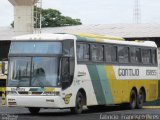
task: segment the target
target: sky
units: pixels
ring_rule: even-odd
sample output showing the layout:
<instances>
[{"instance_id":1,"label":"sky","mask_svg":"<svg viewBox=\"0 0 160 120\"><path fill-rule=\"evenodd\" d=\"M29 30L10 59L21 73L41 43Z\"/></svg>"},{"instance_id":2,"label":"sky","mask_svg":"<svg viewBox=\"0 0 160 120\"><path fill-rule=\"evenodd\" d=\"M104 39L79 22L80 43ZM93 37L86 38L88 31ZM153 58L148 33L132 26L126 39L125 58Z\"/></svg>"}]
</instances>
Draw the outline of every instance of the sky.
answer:
<instances>
[{"instance_id":1,"label":"sky","mask_svg":"<svg viewBox=\"0 0 160 120\"><path fill-rule=\"evenodd\" d=\"M134 23L133 15L134 7L135 0L42 0L42 5L44 9L50 8L59 10L64 16L69 16L73 18L77 18L81 19L82 23L85 24L109 24L130 23ZM160 23L160 0L139 0L140 2L141 9L140 10L141 16L140 23ZM0 26L10 26L10 23L13 21L14 17L14 11L13 6L7 1L9 0L0 0Z\"/></svg>"}]
</instances>

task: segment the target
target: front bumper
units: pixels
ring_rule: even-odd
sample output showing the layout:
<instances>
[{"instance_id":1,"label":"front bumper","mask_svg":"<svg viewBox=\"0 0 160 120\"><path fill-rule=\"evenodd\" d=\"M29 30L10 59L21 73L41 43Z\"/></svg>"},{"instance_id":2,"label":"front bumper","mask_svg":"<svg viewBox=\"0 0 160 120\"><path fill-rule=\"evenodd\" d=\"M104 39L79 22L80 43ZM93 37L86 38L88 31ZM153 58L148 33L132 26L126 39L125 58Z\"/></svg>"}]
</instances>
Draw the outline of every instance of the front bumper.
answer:
<instances>
[{"instance_id":1,"label":"front bumper","mask_svg":"<svg viewBox=\"0 0 160 120\"><path fill-rule=\"evenodd\" d=\"M6 100L7 100L6 102L8 107L14 106L29 107L37 107L52 108L64 108L65 106L63 98L60 96L7 96Z\"/></svg>"}]
</instances>

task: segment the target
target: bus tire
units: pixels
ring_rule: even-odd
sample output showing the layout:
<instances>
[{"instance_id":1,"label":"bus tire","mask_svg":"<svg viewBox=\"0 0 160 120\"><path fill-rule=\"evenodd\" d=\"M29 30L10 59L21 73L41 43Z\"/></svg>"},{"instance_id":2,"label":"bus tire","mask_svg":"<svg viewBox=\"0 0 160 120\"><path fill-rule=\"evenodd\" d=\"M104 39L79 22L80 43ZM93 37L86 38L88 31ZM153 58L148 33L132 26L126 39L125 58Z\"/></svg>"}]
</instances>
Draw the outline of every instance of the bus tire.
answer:
<instances>
[{"instance_id":1,"label":"bus tire","mask_svg":"<svg viewBox=\"0 0 160 120\"><path fill-rule=\"evenodd\" d=\"M129 109L135 109L136 108L137 100L137 95L135 90L131 90L130 97L129 105Z\"/></svg>"},{"instance_id":2,"label":"bus tire","mask_svg":"<svg viewBox=\"0 0 160 120\"><path fill-rule=\"evenodd\" d=\"M35 115L39 113L40 109L41 108L33 107L29 107L28 109L32 115Z\"/></svg>"},{"instance_id":3,"label":"bus tire","mask_svg":"<svg viewBox=\"0 0 160 120\"><path fill-rule=\"evenodd\" d=\"M76 98L75 105L76 103L75 107L70 108L71 112L75 114L79 114L82 113L83 109L84 101L85 98L81 92L78 92Z\"/></svg>"},{"instance_id":4,"label":"bus tire","mask_svg":"<svg viewBox=\"0 0 160 120\"><path fill-rule=\"evenodd\" d=\"M145 94L143 90L141 88L137 97L137 107L138 109L142 109L144 101L145 101Z\"/></svg>"}]
</instances>

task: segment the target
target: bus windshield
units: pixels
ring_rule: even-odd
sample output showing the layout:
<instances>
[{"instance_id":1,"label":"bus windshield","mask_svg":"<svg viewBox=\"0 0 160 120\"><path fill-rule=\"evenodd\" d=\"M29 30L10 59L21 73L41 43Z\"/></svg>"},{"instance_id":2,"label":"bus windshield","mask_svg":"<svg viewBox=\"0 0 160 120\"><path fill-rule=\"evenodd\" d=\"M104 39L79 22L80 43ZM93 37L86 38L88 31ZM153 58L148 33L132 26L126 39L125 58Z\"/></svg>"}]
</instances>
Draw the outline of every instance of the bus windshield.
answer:
<instances>
[{"instance_id":1,"label":"bus windshield","mask_svg":"<svg viewBox=\"0 0 160 120\"><path fill-rule=\"evenodd\" d=\"M60 55L62 54L62 42L52 41L13 41L11 44L10 50L9 53L9 67L8 80L7 85L10 87L31 87L29 86L36 87L48 87L57 86L58 84L58 76L59 56Z\"/></svg>"},{"instance_id":2,"label":"bus windshield","mask_svg":"<svg viewBox=\"0 0 160 120\"><path fill-rule=\"evenodd\" d=\"M25 42L18 42L16 41L15 43L15 41L11 43L11 47L9 53L12 54L61 54L62 52L62 43L60 42L39 42L35 41L37 42L32 41L28 42L24 41Z\"/></svg>"},{"instance_id":3,"label":"bus windshield","mask_svg":"<svg viewBox=\"0 0 160 120\"><path fill-rule=\"evenodd\" d=\"M10 60L9 71L8 82L8 86L11 87L27 87L31 86L36 87L44 87L57 86L58 84L58 69L59 61L57 57L11 57Z\"/></svg>"},{"instance_id":4,"label":"bus windshield","mask_svg":"<svg viewBox=\"0 0 160 120\"><path fill-rule=\"evenodd\" d=\"M59 67L62 67L60 63L61 60L60 60L62 56L68 57L74 57L74 41L72 40L66 40L62 41L13 41L10 48L9 55L9 68L7 84L8 87L55 87L60 85L60 77L57 77L62 74L61 73ZM70 68L74 70L74 63L73 61ZM70 65L69 63L68 66Z\"/></svg>"}]
</instances>

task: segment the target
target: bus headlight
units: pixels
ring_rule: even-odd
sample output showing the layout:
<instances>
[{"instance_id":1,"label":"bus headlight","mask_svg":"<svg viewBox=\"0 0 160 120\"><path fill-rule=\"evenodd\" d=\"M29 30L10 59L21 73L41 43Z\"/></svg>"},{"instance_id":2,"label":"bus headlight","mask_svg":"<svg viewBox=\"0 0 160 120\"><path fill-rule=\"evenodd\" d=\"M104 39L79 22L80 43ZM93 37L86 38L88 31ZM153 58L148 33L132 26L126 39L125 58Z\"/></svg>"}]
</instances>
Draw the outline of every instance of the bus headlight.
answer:
<instances>
[{"instance_id":1,"label":"bus headlight","mask_svg":"<svg viewBox=\"0 0 160 120\"><path fill-rule=\"evenodd\" d=\"M6 91L6 95L18 95L17 91Z\"/></svg>"},{"instance_id":2,"label":"bus headlight","mask_svg":"<svg viewBox=\"0 0 160 120\"><path fill-rule=\"evenodd\" d=\"M56 96L60 96L60 92L58 91L55 91L51 92L43 92L42 95L51 95Z\"/></svg>"}]
</instances>

